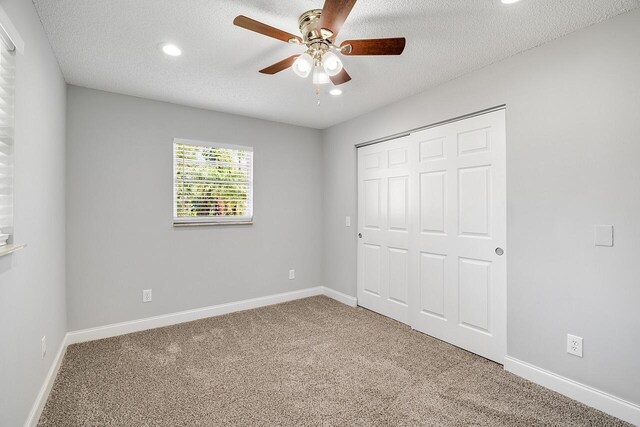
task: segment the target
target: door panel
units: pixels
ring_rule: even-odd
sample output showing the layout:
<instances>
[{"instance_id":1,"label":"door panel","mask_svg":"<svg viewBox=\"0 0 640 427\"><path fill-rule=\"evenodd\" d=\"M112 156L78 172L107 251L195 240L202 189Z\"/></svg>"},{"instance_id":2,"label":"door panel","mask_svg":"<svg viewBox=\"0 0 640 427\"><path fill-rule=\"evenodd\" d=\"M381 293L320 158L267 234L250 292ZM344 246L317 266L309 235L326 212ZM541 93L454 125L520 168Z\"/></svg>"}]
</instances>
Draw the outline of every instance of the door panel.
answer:
<instances>
[{"instance_id":1,"label":"door panel","mask_svg":"<svg viewBox=\"0 0 640 427\"><path fill-rule=\"evenodd\" d=\"M446 234L446 171L438 171L420 174L420 231L423 233L429 233L442 235Z\"/></svg>"},{"instance_id":2,"label":"door panel","mask_svg":"<svg viewBox=\"0 0 640 427\"><path fill-rule=\"evenodd\" d=\"M364 290L369 293L378 296L380 292L380 264L381 258L380 254L381 250L380 245L364 244Z\"/></svg>"},{"instance_id":3,"label":"door panel","mask_svg":"<svg viewBox=\"0 0 640 427\"><path fill-rule=\"evenodd\" d=\"M506 248L506 202L504 109L495 112L425 130L411 135L409 141L420 146L426 141L444 140L445 151L438 162L421 160L418 164L416 173L421 176L438 173L447 178L442 184L443 196L434 190L415 192L422 210L433 212L444 209L444 231L439 235L422 227L415 237L416 265L424 259L424 254L438 254L443 257L443 274L444 314L440 317L410 304L410 325L416 329L501 363L506 352L506 255L497 256L494 249L498 247ZM422 281L416 283L415 298L422 297L422 307L439 307L441 295L434 292L434 280ZM425 295L432 295L435 300L424 302ZM417 266L415 276L422 274L422 266Z\"/></svg>"},{"instance_id":4,"label":"door panel","mask_svg":"<svg viewBox=\"0 0 640 427\"><path fill-rule=\"evenodd\" d=\"M420 292L420 301L421 303L420 312L437 317L446 321L445 310L445 277L446 255L421 252L420 257L419 275L420 281L418 285Z\"/></svg>"},{"instance_id":5,"label":"door panel","mask_svg":"<svg viewBox=\"0 0 640 427\"><path fill-rule=\"evenodd\" d=\"M486 261L463 258L459 258L459 315L460 323L467 326L487 332L490 332L489 327L489 290L490 286L489 275L489 271L491 263Z\"/></svg>"},{"instance_id":6,"label":"door panel","mask_svg":"<svg viewBox=\"0 0 640 427\"><path fill-rule=\"evenodd\" d=\"M388 258L389 262L389 299L402 304L407 304L408 300L408 249L393 248L389 248Z\"/></svg>"},{"instance_id":7,"label":"door panel","mask_svg":"<svg viewBox=\"0 0 640 427\"><path fill-rule=\"evenodd\" d=\"M458 184L458 190L459 234L461 235L489 237L490 233L490 166L475 167L459 169Z\"/></svg>"},{"instance_id":8,"label":"door panel","mask_svg":"<svg viewBox=\"0 0 640 427\"><path fill-rule=\"evenodd\" d=\"M389 228L393 230L407 232L408 230L408 176L397 177L389 178L388 183L388 205L389 211L388 215L389 223Z\"/></svg>"},{"instance_id":9,"label":"door panel","mask_svg":"<svg viewBox=\"0 0 640 427\"><path fill-rule=\"evenodd\" d=\"M361 305L411 325L416 329L501 363L506 351L506 253L500 257L494 252L497 247L506 249L505 111L494 112L420 131L403 138L358 149L359 230L363 236L358 243L358 298Z\"/></svg>"},{"instance_id":10,"label":"door panel","mask_svg":"<svg viewBox=\"0 0 640 427\"><path fill-rule=\"evenodd\" d=\"M425 162L439 160L444 159L446 155L446 137L440 137L435 139L420 141L420 161Z\"/></svg>"},{"instance_id":11,"label":"door panel","mask_svg":"<svg viewBox=\"0 0 640 427\"><path fill-rule=\"evenodd\" d=\"M406 146L401 148L395 149L388 151L388 158L389 168L395 167L406 166L408 161L407 150Z\"/></svg>"},{"instance_id":12,"label":"door panel","mask_svg":"<svg viewBox=\"0 0 640 427\"><path fill-rule=\"evenodd\" d=\"M379 179L372 179L364 182L364 226L368 228L380 229L380 196L381 188Z\"/></svg>"},{"instance_id":13,"label":"door panel","mask_svg":"<svg viewBox=\"0 0 640 427\"><path fill-rule=\"evenodd\" d=\"M483 128L466 130L457 134L458 148L458 155L460 156L472 154L476 154L480 152L489 151L489 146L491 127L485 127Z\"/></svg>"},{"instance_id":14,"label":"door panel","mask_svg":"<svg viewBox=\"0 0 640 427\"><path fill-rule=\"evenodd\" d=\"M358 184L360 206L358 216L362 237L359 241L358 250L358 296L360 305L405 323L409 322L408 300L409 290L409 263L410 207L409 145L403 138L388 143L375 145L359 149L358 160L359 179Z\"/></svg>"}]
</instances>

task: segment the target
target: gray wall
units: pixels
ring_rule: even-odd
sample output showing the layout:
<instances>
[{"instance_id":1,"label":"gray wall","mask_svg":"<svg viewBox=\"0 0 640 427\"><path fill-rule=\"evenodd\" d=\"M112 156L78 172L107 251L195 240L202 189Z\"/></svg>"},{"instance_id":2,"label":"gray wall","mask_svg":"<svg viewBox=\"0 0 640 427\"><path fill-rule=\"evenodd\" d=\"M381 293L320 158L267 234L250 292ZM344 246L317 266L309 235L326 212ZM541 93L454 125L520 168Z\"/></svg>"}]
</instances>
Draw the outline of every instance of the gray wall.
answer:
<instances>
[{"instance_id":1,"label":"gray wall","mask_svg":"<svg viewBox=\"0 0 640 427\"><path fill-rule=\"evenodd\" d=\"M322 285L323 247L322 220L322 151L320 131L69 86L68 90L67 249L67 295L69 330L75 330ZM254 224L250 226L219 226L176 228L172 227L172 143L174 137L254 146ZM153 288L153 302L144 304L140 301L145 288ZM296 280L288 280L289 268L296 268Z\"/></svg>"},{"instance_id":2,"label":"gray wall","mask_svg":"<svg viewBox=\"0 0 640 427\"><path fill-rule=\"evenodd\" d=\"M18 426L23 424L63 339L66 330L65 297L65 119L66 86L32 3L24 0L3 0L1 4L25 42L25 53L17 56L15 142L15 242L28 244L27 248L8 256L0 257L0 426ZM41 360L41 339L45 334L48 341L48 354Z\"/></svg>"},{"instance_id":3,"label":"gray wall","mask_svg":"<svg viewBox=\"0 0 640 427\"><path fill-rule=\"evenodd\" d=\"M356 216L354 144L496 105L507 103L508 159L508 277L509 355L640 404L637 332L640 328L638 312L640 265L636 259L640 249L639 197L640 101L640 11L628 13L323 132L85 89L66 87L30 1L2 0L2 5L24 38L27 50L18 60L16 123L16 241L29 244L29 248L0 260L0 425L22 425L67 330L73 330L325 284L355 296L355 228L344 228L344 215ZM255 225L174 229L171 225L171 143L174 136L255 146ZM593 248L592 224L610 223L616 226L616 247ZM68 113L67 225L68 329L65 316L65 107ZM577 359L564 352L567 332L585 337L585 358ZM154 288L154 302L141 304L141 289ZM48 336L49 353L40 360L40 337ZM296 268L297 280L287 280L287 269Z\"/></svg>"},{"instance_id":4,"label":"gray wall","mask_svg":"<svg viewBox=\"0 0 640 427\"><path fill-rule=\"evenodd\" d=\"M638 303L640 296L640 198L639 194L640 122L640 10L626 14L513 57L410 98L324 131L325 257L325 284L349 295L356 295L356 228L345 228L344 215L356 216L356 179L355 144L502 104L507 105L508 266L508 355L522 360L628 400L640 404L640 372L638 334L640 327ZM615 248L593 247L593 224L615 225ZM584 337L584 359L566 354L566 333L571 333Z\"/></svg>"}]
</instances>

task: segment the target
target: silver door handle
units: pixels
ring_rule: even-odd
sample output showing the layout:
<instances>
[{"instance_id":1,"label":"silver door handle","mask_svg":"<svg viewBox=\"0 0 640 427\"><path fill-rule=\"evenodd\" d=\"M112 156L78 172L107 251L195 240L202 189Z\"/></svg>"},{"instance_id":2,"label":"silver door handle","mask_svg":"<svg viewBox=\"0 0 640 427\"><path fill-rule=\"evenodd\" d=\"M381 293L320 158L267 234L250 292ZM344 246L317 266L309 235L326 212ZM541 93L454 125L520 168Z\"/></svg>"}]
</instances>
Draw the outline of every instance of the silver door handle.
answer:
<instances>
[{"instance_id":1,"label":"silver door handle","mask_svg":"<svg viewBox=\"0 0 640 427\"><path fill-rule=\"evenodd\" d=\"M499 256L502 256L504 254L504 250L502 248L498 247L495 249L495 253Z\"/></svg>"}]
</instances>

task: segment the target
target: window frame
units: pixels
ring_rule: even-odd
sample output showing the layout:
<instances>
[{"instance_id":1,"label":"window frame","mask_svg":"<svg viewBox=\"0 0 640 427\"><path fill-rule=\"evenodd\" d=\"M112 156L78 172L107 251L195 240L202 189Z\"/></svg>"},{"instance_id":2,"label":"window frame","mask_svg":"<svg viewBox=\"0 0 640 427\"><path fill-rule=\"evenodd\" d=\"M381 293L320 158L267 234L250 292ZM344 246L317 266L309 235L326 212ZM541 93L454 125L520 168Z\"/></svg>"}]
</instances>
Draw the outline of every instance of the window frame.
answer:
<instances>
[{"instance_id":1,"label":"window frame","mask_svg":"<svg viewBox=\"0 0 640 427\"><path fill-rule=\"evenodd\" d=\"M254 213L253 208L254 180L254 165L253 160L254 148L250 146L246 146L233 144L178 138L174 138L172 145L173 183L173 227L194 226L225 225L249 225L253 224ZM179 182L177 179L176 144L180 144L213 148L220 148L241 151L247 151L251 152L251 166L249 169L249 189L248 200L250 208L250 215L239 217L222 216L182 217L177 217L177 186Z\"/></svg>"},{"instance_id":2,"label":"window frame","mask_svg":"<svg viewBox=\"0 0 640 427\"><path fill-rule=\"evenodd\" d=\"M0 23L0 33L4 33L0 38L0 68L2 73L11 72L7 75L3 75L3 82L0 86L1 90L0 99L3 104L3 110L0 114L0 124L4 130L0 136L2 147L0 151L0 167L0 187L2 191L0 195L0 233L9 235L6 244L0 247L5 248L14 244L15 236L15 153L16 149L15 138L15 91L17 52L15 45L11 45L7 40L8 36ZM5 61L10 62L5 65Z\"/></svg>"}]
</instances>

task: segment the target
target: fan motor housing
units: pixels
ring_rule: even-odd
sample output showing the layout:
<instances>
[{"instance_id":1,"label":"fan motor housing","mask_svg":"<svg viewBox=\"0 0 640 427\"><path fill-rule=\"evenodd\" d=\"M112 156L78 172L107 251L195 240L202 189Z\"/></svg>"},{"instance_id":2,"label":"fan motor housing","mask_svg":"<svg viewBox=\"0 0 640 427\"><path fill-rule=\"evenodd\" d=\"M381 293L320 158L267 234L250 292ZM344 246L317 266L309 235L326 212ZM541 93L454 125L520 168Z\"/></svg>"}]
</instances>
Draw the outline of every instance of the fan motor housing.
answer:
<instances>
[{"instance_id":1,"label":"fan motor housing","mask_svg":"<svg viewBox=\"0 0 640 427\"><path fill-rule=\"evenodd\" d=\"M320 18L322 11L321 9L314 9L306 12L301 15L299 19L299 28L302 34L303 38L305 44L324 40L323 35L319 26Z\"/></svg>"}]
</instances>

